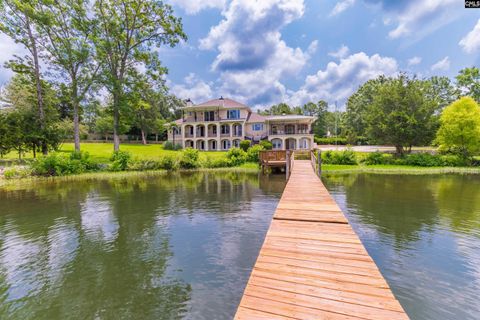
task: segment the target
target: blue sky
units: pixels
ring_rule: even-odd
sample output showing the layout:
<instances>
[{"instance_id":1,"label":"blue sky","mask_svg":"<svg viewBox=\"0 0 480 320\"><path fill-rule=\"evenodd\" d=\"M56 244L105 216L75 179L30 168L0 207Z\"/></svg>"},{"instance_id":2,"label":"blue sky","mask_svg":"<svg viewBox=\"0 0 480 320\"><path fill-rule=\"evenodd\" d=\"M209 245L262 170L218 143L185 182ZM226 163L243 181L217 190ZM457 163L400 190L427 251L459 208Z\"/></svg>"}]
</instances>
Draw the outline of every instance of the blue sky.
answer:
<instances>
[{"instance_id":1,"label":"blue sky","mask_svg":"<svg viewBox=\"0 0 480 320\"><path fill-rule=\"evenodd\" d=\"M182 98L190 98L197 103L220 96L229 97L258 108L281 102L297 105L310 101L327 100L332 106L336 100L341 108L347 99L364 81L382 74L393 75L401 71L415 73L421 77L429 77L433 75L445 75L453 78L462 68L479 64L480 48L480 9L465 9L463 0L342 0L338 1L316 0L205 0L201 1L181 0L168 0L174 7L176 15L182 17L188 41L174 48L162 48L159 52L160 58L169 69L168 84L172 91ZM0 63L19 50L0 34ZM9 71L0 68L0 82L5 81L12 75Z\"/></svg>"}]
</instances>

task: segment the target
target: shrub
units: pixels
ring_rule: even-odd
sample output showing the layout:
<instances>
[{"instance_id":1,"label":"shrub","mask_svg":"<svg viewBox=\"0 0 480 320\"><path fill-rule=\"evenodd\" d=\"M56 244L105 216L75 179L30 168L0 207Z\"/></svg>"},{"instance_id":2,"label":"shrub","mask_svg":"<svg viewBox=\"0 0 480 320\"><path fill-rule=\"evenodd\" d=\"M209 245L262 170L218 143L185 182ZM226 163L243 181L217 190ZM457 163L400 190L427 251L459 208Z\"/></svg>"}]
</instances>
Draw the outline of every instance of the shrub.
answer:
<instances>
[{"instance_id":1,"label":"shrub","mask_svg":"<svg viewBox=\"0 0 480 320\"><path fill-rule=\"evenodd\" d=\"M227 153L226 157L230 162L231 166L237 166L242 164L245 163L247 157L247 153L241 149L239 148L231 148Z\"/></svg>"},{"instance_id":2,"label":"shrub","mask_svg":"<svg viewBox=\"0 0 480 320\"><path fill-rule=\"evenodd\" d=\"M160 158L160 168L166 170L173 170L177 169L177 160L175 157L167 155L166 155Z\"/></svg>"},{"instance_id":3,"label":"shrub","mask_svg":"<svg viewBox=\"0 0 480 320\"><path fill-rule=\"evenodd\" d=\"M124 171L128 169L130 161L131 161L131 154L128 152L119 150L114 152L113 153L110 159L111 163L112 162L109 169L112 171Z\"/></svg>"},{"instance_id":4,"label":"shrub","mask_svg":"<svg viewBox=\"0 0 480 320\"><path fill-rule=\"evenodd\" d=\"M390 164L393 162L393 158L390 155L384 154L380 152L371 152L373 153L368 153L368 154L362 161L364 164L369 165L377 165Z\"/></svg>"},{"instance_id":5,"label":"shrub","mask_svg":"<svg viewBox=\"0 0 480 320\"><path fill-rule=\"evenodd\" d=\"M327 151L323 153L322 154L322 159L323 163L328 164L349 165L353 165L357 164L357 161L355 153L352 150L349 149L342 151Z\"/></svg>"},{"instance_id":6,"label":"shrub","mask_svg":"<svg viewBox=\"0 0 480 320\"><path fill-rule=\"evenodd\" d=\"M346 138L336 137L322 137L324 138L319 137L315 137L314 139L317 144L320 145L345 145L347 144L347 140Z\"/></svg>"},{"instance_id":7,"label":"shrub","mask_svg":"<svg viewBox=\"0 0 480 320\"><path fill-rule=\"evenodd\" d=\"M251 162L259 162L259 155L260 151L264 150L263 146L259 145L254 145L248 149L247 154L246 161Z\"/></svg>"},{"instance_id":8,"label":"shrub","mask_svg":"<svg viewBox=\"0 0 480 320\"><path fill-rule=\"evenodd\" d=\"M229 159L223 157L221 158L216 158L208 162L207 167L210 168L218 168L229 167L232 165Z\"/></svg>"},{"instance_id":9,"label":"shrub","mask_svg":"<svg viewBox=\"0 0 480 320\"><path fill-rule=\"evenodd\" d=\"M34 175L45 176L59 176L73 174L79 174L87 171L87 166L81 162L83 160L73 159L73 160L65 155L56 153L52 153L47 156L39 158L32 162L32 172Z\"/></svg>"},{"instance_id":10,"label":"shrub","mask_svg":"<svg viewBox=\"0 0 480 320\"><path fill-rule=\"evenodd\" d=\"M77 151L70 153L70 159L73 163L74 162L78 161L79 162L84 166L86 171L95 171L99 169L97 164L91 160L90 156L88 152L75 152Z\"/></svg>"},{"instance_id":11,"label":"shrub","mask_svg":"<svg viewBox=\"0 0 480 320\"><path fill-rule=\"evenodd\" d=\"M251 142L248 140L242 140L240 143L240 149L241 149L246 152L247 152L247 151L250 147L251 146Z\"/></svg>"},{"instance_id":12,"label":"shrub","mask_svg":"<svg viewBox=\"0 0 480 320\"><path fill-rule=\"evenodd\" d=\"M464 166L473 165L473 163L469 163L469 160L459 156L455 155L443 155L445 156L441 156L443 163L444 166L453 167L459 167Z\"/></svg>"},{"instance_id":13,"label":"shrub","mask_svg":"<svg viewBox=\"0 0 480 320\"><path fill-rule=\"evenodd\" d=\"M31 170L26 167L10 167L12 168L5 169L3 174L5 179L16 179L23 178L27 177L31 175Z\"/></svg>"},{"instance_id":14,"label":"shrub","mask_svg":"<svg viewBox=\"0 0 480 320\"><path fill-rule=\"evenodd\" d=\"M271 142L267 140L261 140L259 143L259 145L263 147L266 150L272 150L273 146Z\"/></svg>"},{"instance_id":15,"label":"shrub","mask_svg":"<svg viewBox=\"0 0 480 320\"><path fill-rule=\"evenodd\" d=\"M166 150L180 150L182 149L182 145L178 143L176 144L171 143L173 142L167 141L164 143L163 144L163 149Z\"/></svg>"},{"instance_id":16,"label":"shrub","mask_svg":"<svg viewBox=\"0 0 480 320\"><path fill-rule=\"evenodd\" d=\"M195 149L191 148L186 148L182 153L179 163L180 168L185 169L193 169L199 167L199 151Z\"/></svg>"},{"instance_id":17,"label":"shrub","mask_svg":"<svg viewBox=\"0 0 480 320\"><path fill-rule=\"evenodd\" d=\"M433 155L428 153L415 153L417 154L412 154L406 155L403 159L403 163L406 165L414 166L429 167L444 166L444 162L441 156L437 155Z\"/></svg>"},{"instance_id":18,"label":"shrub","mask_svg":"<svg viewBox=\"0 0 480 320\"><path fill-rule=\"evenodd\" d=\"M131 170L138 171L157 170L161 169L161 165L160 161L145 159L140 159L142 160L137 160L130 163L128 169Z\"/></svg>"}]
</instances>

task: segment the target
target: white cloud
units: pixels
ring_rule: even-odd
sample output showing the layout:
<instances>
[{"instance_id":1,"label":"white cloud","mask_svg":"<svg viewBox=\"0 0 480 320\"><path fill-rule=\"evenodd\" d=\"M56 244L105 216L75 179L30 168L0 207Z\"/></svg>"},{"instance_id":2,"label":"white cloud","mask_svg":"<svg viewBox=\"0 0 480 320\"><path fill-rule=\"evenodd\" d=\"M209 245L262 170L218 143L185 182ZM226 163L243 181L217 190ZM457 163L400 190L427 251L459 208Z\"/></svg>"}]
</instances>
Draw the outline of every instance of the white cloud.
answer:
<instances>
[{"instance_id":1,"label":"white cloud","mask_svg":"<svg viewBox=\"0 0 480 320\"><path fill-rule=\"evenodd\" d=\"M343 58L349 54L349 49L347 46L343 45L337 50L338 51L328 53L328 55L329 55L335 58L339 59Z\"/></svg>"},{"instance_id":2,"label":"white cloud","mask_svg":"<svg viewBox=\"0 0 480 320\"><path fill-rule=\"evenodd\" d=\"M171 87L171 91L180 98L185 99L191 99L195 103L199 103L210 99L214 96L211 84L205 82L197 77L195 73L191 73L184 78L184 84L173 84L169 81L167 81L167 85Z\"/></svg>"},{"instance_id":3,"label":"white cloud","mask_svg":"<svg viewBox=\"0 0 480 320\"><path fill-rule=\"evenodd\" d=\"M218 9L223 9L225 5L225 0L204 0L200 1L196 0L170 0L169 3L176 5L184 10L188 14L193 15L205 9L217 8Z\"/></svg>"},{"instance_id":4,"label":"white cloud","mask_svg":"<svg viewBox=\"0 0 480 320\"><path fill-rule=\"evenodd\" d=\"M415 37L420 38L436 30L440 27L454 20L458 15L459 11L458 0L422 0L398 2L391 2L385 0L379 1L387 12L388 16L384 18L384 25L396 24L395 28L389 32L389 37L393 39L414 35Z\"/></svg>"},{"instance_id":5,"label":"white cloud","mask_svg":"<svg viewBox=\"0 0 480 320\"><path fill-rule=\"evenodd\" d=\"M395 59L390 57L383 57L377 54L369 56L363 52L359 52L342 59L338 64L334 62L329 62L325 70L319 70L316 74L307 76L304 84L297 92L288 92L289 96L288 101L293 105L300 105L309 101L317 101L322 99L332 104L337 100L342 106L348 97L362 84L368 80L383 75L390 76L395 75L398 71L398 65Z\"/></svg>"},{"instance_id":6,"label":"white cloud","mask_svg":"<svg viewBox=\"0 0 480 320\"><path fill-rule=\"evenodd\" d=\"M337 2L335 6L330 13L329 16L334 16L339 14L351 7L355 4L355 0L344 0Z\"/></svg>"},{"instance_id":7,"label":"white cloud","mask_svg":"<svg viewBox=\"0 0 480 320\"><path fill-rule=\"evenodd\" d=\"M6 35L0 32L0 84L8 82L13 74L11 70L4 67L4 63L14 58L14 55L18 55L22 56L27 52L23 46L23 45L15 43L13 40Z\"/></svg>"},{"instance_id":8,"label":"white cloud","mask_svg":"<svg viewBox=\"0 0 480 320\"><path fill-rule=\"evenodd\" d=\"M441 71L445 71L449 69L450 67L450 61L448 56L447 56L436 63L431 66L431 70L434 71L438 70Z\"/></svg>"},{"instance_id":9,"label":"white cloud","mask_svg":"<svg viewBox=\"0 0 480 320\"><path fill-rule=\"evenodd\" d=\"M200 40L200 48L206 50L214 50L219 51L212 65L212 70L220 72L220 86L217 90L225 96L229 96L254 104L279 101L285 93L285 88L280 79L287 77L295 76L303 68L310 57L317 50L318 40L313 41L305 51L299 48L293 48L288 46L281 36L281 29L293 21L303 16L305 7L302 0L267 0L263 1L247 0L233 0L223 12L224 19L217 25L211 28L209 34L204 38Z\"/></svg>"},{"instance_id":10,"label":"white cloud","mask_svg":"<svg viewBox=\"0 0 480 320\"><path fill-rule=\"evenodd\" d=\"M477 23L473 29L463 38L460 40L459 44L463 49L466 53L474 53L480 50L480 18L477 22Z\"/></svg>"},{"instance_id":11,"label":"white cloud","mask_svg":"<svg viewBox=\"0 0 480 320\"><path fill-rule=\"evenodd\" d=\"M417 56L415 56L409 59L408 60L408 66L412 66L420 64L422 60L422 58Z\"/></svg>"}]
</instances>

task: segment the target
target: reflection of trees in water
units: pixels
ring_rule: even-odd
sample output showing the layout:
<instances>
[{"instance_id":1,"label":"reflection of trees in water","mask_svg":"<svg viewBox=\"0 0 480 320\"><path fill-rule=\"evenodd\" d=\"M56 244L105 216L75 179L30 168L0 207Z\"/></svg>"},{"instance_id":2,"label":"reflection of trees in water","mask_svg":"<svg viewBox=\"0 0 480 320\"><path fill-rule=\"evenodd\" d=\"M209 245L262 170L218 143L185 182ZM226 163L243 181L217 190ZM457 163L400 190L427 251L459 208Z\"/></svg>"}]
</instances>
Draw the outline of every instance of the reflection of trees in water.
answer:
<instances>
[{"instance_id":1,"label":"reflection of trees in water","mask_svg":"<svg viewBox=\"0 0 480 320\"><path fill-rule=\"evenodd\" d=\"M438 180L434 189L434 193L438 202L439 213L442 218L446 220L455 231L474 234L480 237L480 178L476 175L450 175Z\"/></svg>"},{"instance_id":2,"label":"reflection of trees in water","mask_svg":"<svg viewBox=\"0 0 480 320\"><path fill-rule=\"evenodd\" d=\"M351 212L360 218L364 222L374 226L380 231L393 236L398 242L417 240L419 230L427 230L437 223L439 217L446 222L456 231L476 234L480 234L480 177L476 175L397 175L367 174L351 174L347 175L329 175L324 180L330 189L335 190L345 189L348 207L352 208Z\"/></svg>"},{"instance_id":3,"label":"reflection of trees in water","mask_svg":"<svg viewBox=\"0 0 480 320\"><path fill-rule=\"evenodd\" d=\"M348 183L345 184L347 204L350 209L349 212L356 215L361 221L374 227L382 233L392 236L400 246L419 239L418 232L431 228L436 221L438 211L435 199L429 186L432 182L431 178L424 176L365 174L357 174L345 176ZM341 178L337 178L333 183L338 183Z\"/></svg>"},{"instance_id":4,"label":"reflection of trees in water","mask_svg":"<svg viewBox=\"0 0 480 320\"><path fill-rule=\"evenodd\" d=\"M219 214L239 211L235 204L239 202L248 203L258 191L258 174L235 172L191 172L157 176L102 179L97 181L47 182L10 191L0 190L0 202L2 206L0 217L0 318L5 319L106 319L139 318L172 319L181 317L185 313L191 294L190 285L166 273L169 259L173 254L169 244L169 234L158 217L182 213L195 214L195 208L217 206ZM263 180L262 187L268 192L284 186L285 182L272 179L272 185ZM20 284L22 288L13 288Z\"/></svg>"}]
</instances>

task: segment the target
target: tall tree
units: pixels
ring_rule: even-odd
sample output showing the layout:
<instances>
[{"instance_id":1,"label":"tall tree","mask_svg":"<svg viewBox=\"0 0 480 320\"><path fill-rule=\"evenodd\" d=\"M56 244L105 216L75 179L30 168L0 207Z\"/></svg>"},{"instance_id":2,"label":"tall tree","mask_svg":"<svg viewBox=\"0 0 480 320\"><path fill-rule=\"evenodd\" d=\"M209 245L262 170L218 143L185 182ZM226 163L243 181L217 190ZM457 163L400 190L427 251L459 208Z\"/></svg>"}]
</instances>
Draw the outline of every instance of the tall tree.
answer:
<instances>
[{"instance_id":1,"label":"tall tree","mask_svg":"<svg viewBox=\"0 0 480 320\"><path fill-rule=\"evenodd\" d=\"M16 72L26 73L31 76L36 88L36 104L38 108L38 116L41 129L45 130L46 125L45 118L45 110L40 67L40 52L39 43L41 39L34 22L38 17L37 10L38 0L2 0L0 3L0 30L15 41L16 43L20 43L27 49L28 54L23 57L16 56L15 59L8 62L7 66ZM41 140L41 147L43 154L48 154L48 149L47 142L44 136Z\"/></svg>"},{"instance_id":2,"label":"tall tree","mask_svg":"<svg viewBox=\"0 0 480 320\"><path fill-rule=\"evenodd\" d=\"M144 68L154 77L159 77L167 71L161 67L157 52L154 48L166 44L174 47L182 39L186 39L182 26L181 19L174 16L171 6L157 0L97 0L94 7L96 31L93 38L97 52L97 58L103 66L102 82L112 95L113 101L113 118L114 150L119 150L120 141L119 136L121 110L125 103L125 90L129 75L132 71Z\"/></svg>"},{"instance_id":3,"label":"tall tree","mask_svg":"<svg viewBox=\"0 0 480 320\"><path fill-rule=\"evenodd\" d=\"M415 79L411 79L406 74L402 74L397 77L389 79L382 84L378 88L371 104L367 106L368 113L366 117L367 133L376 141L382 143L391 144L395 146L397 154L402 155L406 152L410 152L412 145L423 145L431 143L438 127L438 104L427 95L427 90L425 82Z\"/></svg>"},{"instance_id":4,"label":"tall tree","mask_svg":"<svg viewBox=\"0 0 480 320\"><path fill-rule=\"evenodd\" d=\"M38 7L37 23L41 34L44 40L43 46L48 53L47 57L53 66L59 71L58 76L65 81L68 89L69 102L72 104L73 118L73 126L75 151L80 151L80 106L86 95L93 83L99 67L94 58L94 47L91 41L94 25L88 15L89 8L87 6L89 2L81 0L63 0L59 1L43 0L39 0L40 4Z\"/></svg>"},{"instance_id":5,"label":"tall tree","mask_svg":"<svg viewBox=\"0 0 480 320\"><path fill-rule=\"evenodd\" d=\"M436 102L440 110L450 104L458 98L460 94L459 90L453 85L448 77L440 76L434 76L425 80L427 92L429 98Z\"/></svg>"},{"instance_id":6,"label":"tall tree","mask_svg":"<svg viewBox=\"0 0 480 320\"><path fill-rule=\"evenodd\" d=\"M466 68L462 69L456 77L457 84L463 95L466 95L471 97L477 101L477 103L480 103L480 69L476 67L472 67L470 68Z\"/></svg>"}]
</instances>

